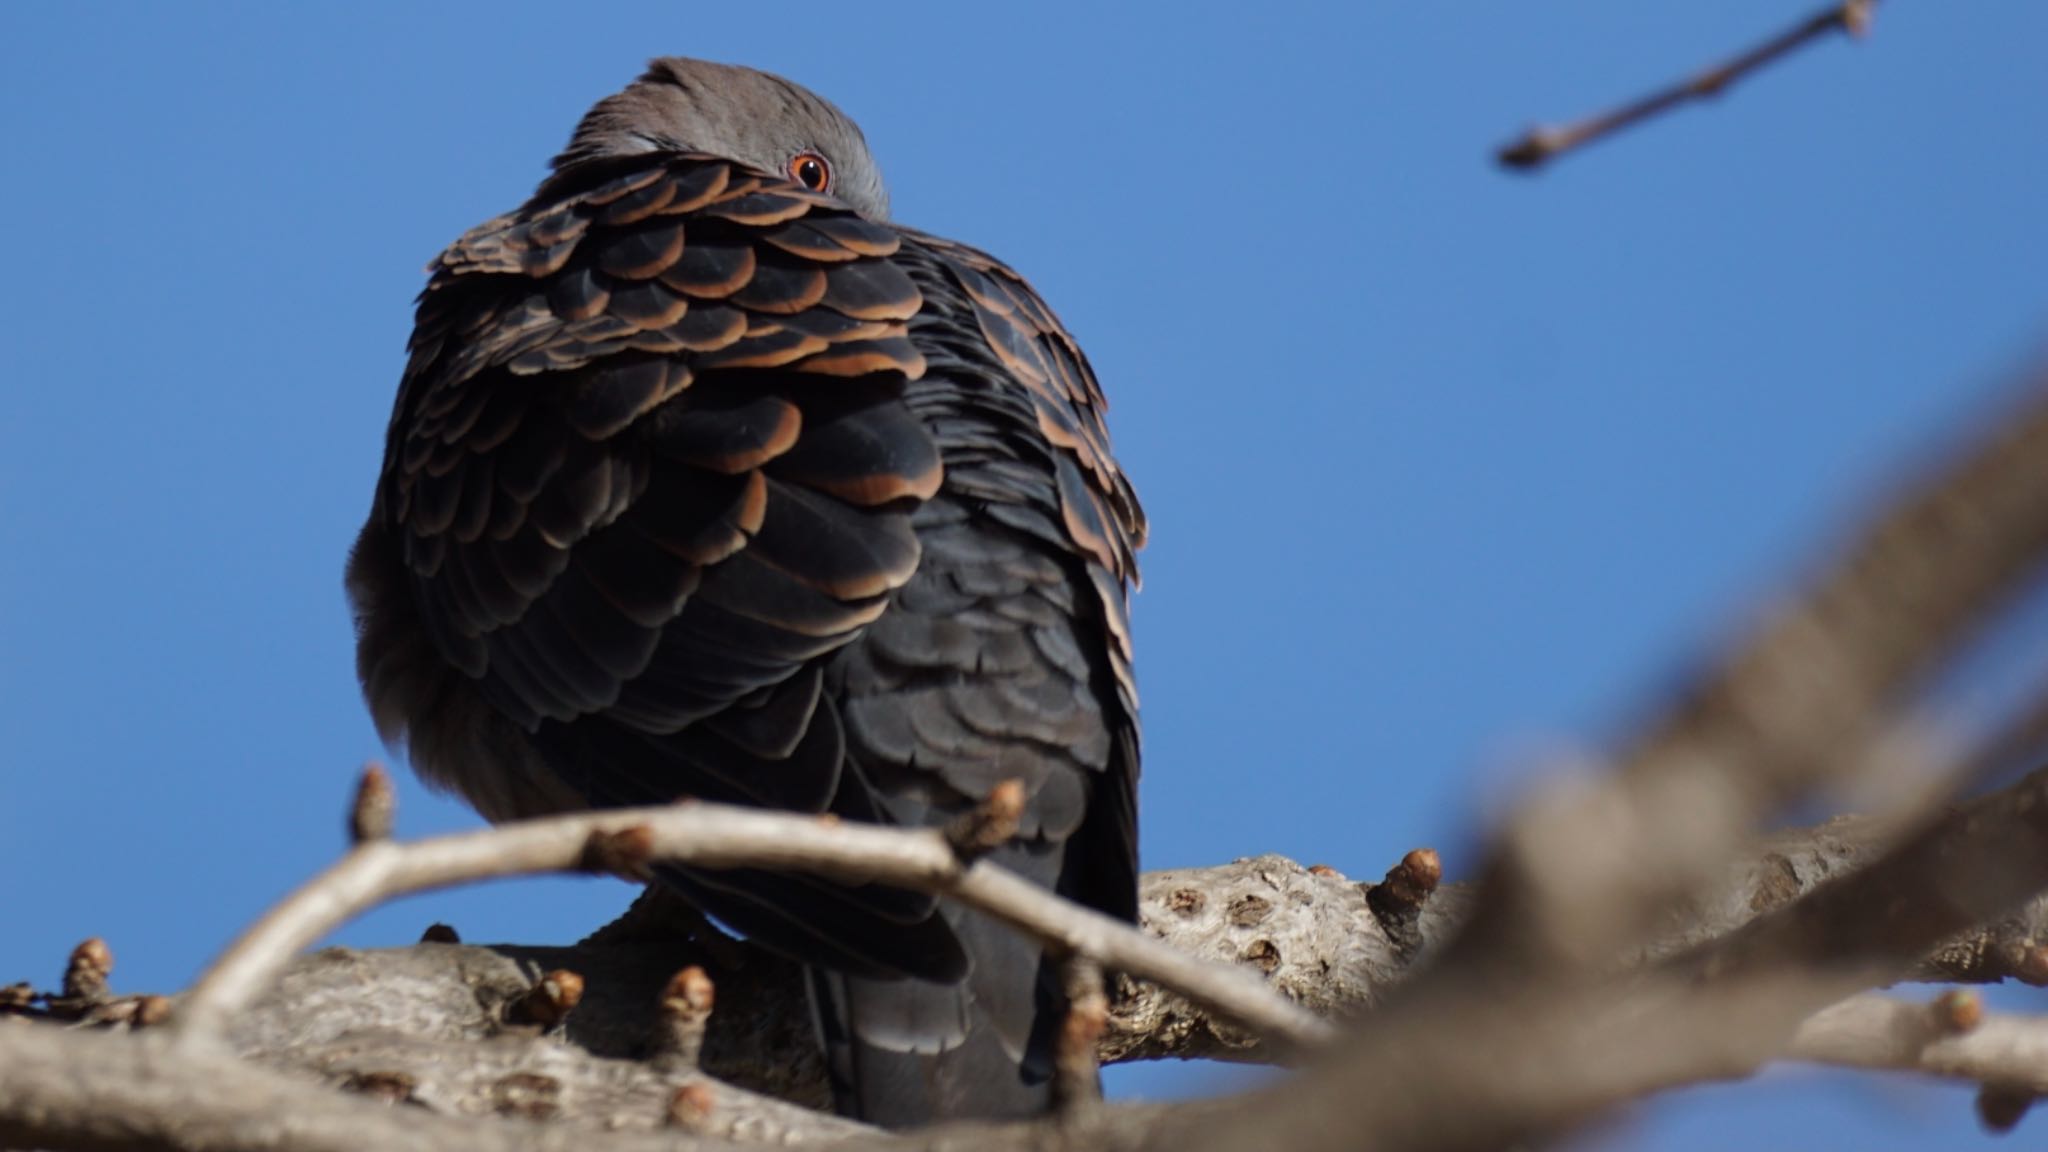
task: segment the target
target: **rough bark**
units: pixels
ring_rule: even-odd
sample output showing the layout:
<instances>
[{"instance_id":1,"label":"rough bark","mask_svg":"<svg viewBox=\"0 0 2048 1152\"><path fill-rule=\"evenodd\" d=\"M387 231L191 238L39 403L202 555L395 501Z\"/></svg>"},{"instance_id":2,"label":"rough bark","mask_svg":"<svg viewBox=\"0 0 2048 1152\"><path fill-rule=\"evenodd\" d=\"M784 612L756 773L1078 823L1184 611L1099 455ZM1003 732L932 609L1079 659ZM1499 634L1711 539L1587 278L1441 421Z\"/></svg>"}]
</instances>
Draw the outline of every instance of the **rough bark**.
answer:
<instances>
[{"instance_id":1,"label":"rough bark","mask_svg":"<svg viewBox=\"0 0 2048 1152\"><path fill-rule=\"evenodd\" d=\"M806 1011L786 961L740 946L709 955L687 944L593 942L571 947L426 943L383 950L324 949L298 959L275 991L234 1022L229 1036L237 1054L361 1091L391 1093L437 1112L468 1116L520 1110L560 1122L614 1128L627 1116L657 1123L677 1088L704 1078L652 1059L656 1000L672 975L687 964L704 964L718 988L701 1055L704 1073L732 1087L717 1100L723 1122L762 1136L825 1136L842 1127L779 1103L820 1106L827 1098ZM1343 1018L1376 1005L1456 932L1473 893L1467 885L1446 885L1427 898L1409 932L1382 922L1367 899L1374 886L1268 854L1220 866L1148 873L1143 888L1144 925L1149 932L1190 953L1254 968L1275 989L1321 1015ZM1647 964L1717 939L1876 858L1880 845L1867 820L1844 819L1771 837L1672 918L1669 932L1637 959ZM1254 1037L1150 983L1120 979L1100 1053L1105 1063L1164 1058L1269 1059ZM2045 978L2036 941L2048 938L2048 897L2013 916L1945 942L1922 961L1917 976L1952 983ZM585 985L581 1001L558 1029L509 1022L512 1008L547 971L577 971Z\"/></svg>"}]
</instances>

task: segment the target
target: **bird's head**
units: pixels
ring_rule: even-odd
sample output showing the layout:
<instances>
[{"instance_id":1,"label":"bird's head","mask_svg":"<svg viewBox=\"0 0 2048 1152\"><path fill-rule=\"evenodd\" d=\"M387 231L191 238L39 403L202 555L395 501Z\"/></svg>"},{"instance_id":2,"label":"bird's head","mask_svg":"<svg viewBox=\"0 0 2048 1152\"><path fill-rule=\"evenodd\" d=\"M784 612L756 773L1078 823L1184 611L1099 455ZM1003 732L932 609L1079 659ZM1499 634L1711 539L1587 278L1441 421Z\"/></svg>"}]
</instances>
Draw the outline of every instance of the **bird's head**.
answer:
<instances>
[{"instance_id":1,"label":"bird's head","mask_svg":"<svg viewBox=\"0 0 2048 1152\"><path fill-rule=\"evenodd\" d=\"M581 120L567 148L551 162L558 175L588 160L661 151L692 151L715 155L787 178L842 200L864 216L881 221L888 215L888 195L859 127L830 102L785 79L753 69L679 57L654 59L647 71L624 90L600 100Z\"/></svg>"}]
</instances>

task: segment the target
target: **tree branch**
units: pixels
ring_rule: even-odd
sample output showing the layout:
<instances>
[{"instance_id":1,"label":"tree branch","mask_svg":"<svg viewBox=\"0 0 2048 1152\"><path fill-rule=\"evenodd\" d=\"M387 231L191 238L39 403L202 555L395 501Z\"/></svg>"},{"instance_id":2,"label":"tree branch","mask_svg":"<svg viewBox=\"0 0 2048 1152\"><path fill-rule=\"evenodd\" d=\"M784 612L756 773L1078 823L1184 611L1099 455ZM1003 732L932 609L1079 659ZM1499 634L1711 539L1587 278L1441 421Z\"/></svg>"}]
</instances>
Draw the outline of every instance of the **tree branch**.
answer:
<instances>
[{"instance_id":1,"label":"tree branch","mask_svg":"<svg viewBox=\"0 0 2048 1152\"><path fill-rule=\"evenodd\" d=\"M399 1068L422 1084L442 1082L464 1067L474 1042L502 1034L507 1009L552 970L582 972L587 991L566 1024L565 1039L594 1061L639 1059L651 1050L649 1010L677 970L704 961L702 951L685 941L566 948L425 946L369 952L329 949L295 961L273 993L236 1018L229 1033L238 1052L276 1064L307 1064L336 1079ZM1457 930L1474 894L1469 885L1446 886L1420 908L1412 947L1373 914L1368 886L1270 854L1217 867L1148 873L1142 884L1144 929L1177 951L1258 971L1270 989L1333 1021L1356 1017L1390 998ZM778 1098L819 1105L829 1100L797 974L791 964L745 947L737 964L714 961L720 1006L703 1035L701 1067L722 1081ZM1881 856L1882 844L1867 820L1840 819L1812 829L1773 835L1724 872L1723 882L1691 903L1636 960L1647 967L1698 951ZM1250 1034L1157 984L1120 979L1099 1053L1105 1063L1178 1057L1270 1062L1275 1057ZM2048 899L2036 899L2013 915L1938 943L1911 973L1915 978L1960 982L2044 978L2037 940L2048 939Z\"/></svg>"},{"instance_id":2,"label":"tree branch","mask_svg":"<svg viewBox=\"0 0 2048 1152\"><path fill-rule=\"evenodd\" d=\"M522 1122L546 1118L547 1077L529 1072L501 1074L492 1115L443 1115L436 1108L373 1103L373 1099L412 1101L409 1088L394 1096L374 1082L363 1082L354 1096L234 1059L221 1050L172 1044L168 1035L77 1032L0 1018L0 1147L127 1150L240 1149L249 1152L355 1152L368 1147L391 1152L523 1152L528 1149L567 1152L588 1147L590 1128ZM602 1139L605 1152L693 1152L744 1147L746 1143L844 1137L870 1130L832 1117L773 1102L755 1102L747 1124L718 1126L708 1135L657 1133L666 1113L658 1100L643 1109L619 1108ZM478 1052L481 1076L498 1071L489 1052ZM703 1082L714 1100L730 1099L734 1090Z\"/></svg>"},{"instance_id":3,"label":"tree branch","mask_svg":"<svg viewBox=\"0 0 2048 1152\"><path fill-rule=\"evenodd\" d=\"M383 840L361 841L344 859L268 912L215 962L187 996L170 1024L181 1043L204 1043L266 991L292 957L362 911L398 896L485 878L590 870L635 873L657 860L711 867L772 867L854 882L879 882L946 895L1021 929L1053 949L1094 959L1106 968L1171 987L1273 1042L1298 1049L1317 1046L1333 1035L1327 1023L1273 993L1248 974L1195 959L1093 910L1075 905L984 860L965 863L944 832L867 826L733 807L694 803L678 806L562 816L404 844Z\"/></svg>"},{"instance_id":4,"label":"tree branch","mask_svg":"<svg viewBox=\"0 0 2048 1152\"><path fill-rule=\"evenodd\" d=\"M1240 1110L1167 1117L1156 1146L1316 1149L1348 1147L1347 1134L1370 1130L1384 1148L1491 1148L1551 1135L1625 1099L1708 1077L1744 1075L1782 1050L1790 1022L1862 988L1907 974L1905 959L1962 927L1958 915L1989 920L2048 880L2034 869L2048 854L2034 846L1985 893L1958 896L1988 857L1972 850L1947 859L1927 845L1974 832L2017 846L2040 834L2036 781L1978 804L1907 846L1900 869L1922 872L1909 894L1842 909L1857 922L1848 939L1883 942L1875 958L1834 947L1818 970L1758 963L1703 985L1666 970L1614 983L1615 961L1654 944L1660 926L1695 899L1753 828L1794 801L1855 780L1900 729L1891 714L1901 698L2029 580L2048 545L2048 372L2036 373L2024 402L1959 459L1898 498L1803 595L1774 612L1705 680L1620 758L1621 769L1601 782L1571 781L1540 795L1509 822L1487 867L1470 922L1424 974L1400 988L1341 1056ZM1797 904L1777 914L1781 923L1801 915Z\"/></svg>"},{"instance_id":5,"label":"tree branch","mask_svg":"<svg viewBox=\"0 0 2048 1152\"><path fill-rule=\"evenodd\" d=\"M2039 365L2016 408L1984 429L1974 448L1899 496L1804 594L1770 611L1723 662L1617 758L1619 769L1601 782L1580 781L1540 797L1512 819L1484 873L1486 888L1466 939L1474 955L1491 950L1520 964L1539 956L1571 964L1599 963L1655 934L1657 924L1713 879L1761 823L1821 789L1840 789L1897 759L1902 699L2038 575L2048 544L2048 374L2048 365Z\"/></svg>"},{"instance_id":6,"label":"tree branch","mask_svg":"<svg viewBox=\"0 0 2048 1152\"><path fill-rule=\"evenodd\" d=\"M1919 1004L1866 994L1819 1011L1798 1025L1787 1048L1787 1058L1836 1066L1915 1073L2040 1094L2048 1093L2048 1017L1988 1015L1977 1021L1955 1020L1954 1010L1942 1004Z\"/></svg>"},{"instance_id":7,"label":"tree branch","mask_svg":"<svg viewBox=\"0 0 2048 1152\"><path fill-rule=\"evenodd\" d=\"M1867 31L1876 0L1844 0L1814 14L1789 29L1713 67L1615 109L1563 127L1536 127L1495 153L1498 164L1512 170L1534 171L1561 155L1663 115L1687 103L1719 96L1732 84L1837 31L1859 37Z\"/></svg>"},{"instance_id":8,"label":"tree branch","mask_svg":"<svg viewBox=\"0 0 2048 1152\"><path fill-rule=\"evenodd\" d=\"M2048 769L1944 816L1853 825L1869 864L1845 877L1821 855L1809 871L1784 850L1752 858L1738 929L1705 943L1672 925L1730 915L1716 890L1756 827L1797 802L1870 778L1898 756L1901 701L2040 568L2048 532L2048 376L1968 454L1897 499L1807 591L1769 614L1718 668L1620 756L1615 774L1547 788L1508 821L1472 893L1436 891L1432 857L1412 852L1377 886L1346 891L1350 946L1368 977L1372 1022L1293 1081L1244 1096L1161 1108L1078 1108L1050 1123L973 1130L978 1148L1338 1149L1369 1135L1382 1149L1486 1149L1551 1137L1620 1102L1673 1086L1747 1074L1768 1059L1832 1052L1856 1018L1824 1017L1802 1032L1797 1023L1848 995L1936 964L2041 977L2048 967L2031 931L2000 958L1956 939L1998 940L2007 923L2039 923L2028 897L2048 886ZM274 1072L231 1094L165 1095L195 1069L232 1081L225 1051L198 1042L239 1026L295 953L358 910L393 895L484 877L578 868L640 874L652 859L779 868L922 888L999 915L1052 947L1189 993L1228 1018L1309 1049L1330 1027L1269 989L1290 964L1289 909L1246 887L1212 902L1170 879L1163 890L1167 916L1227 926L1210 937L1264 978L1207 963L977 862L941 831L907 832L702 805L562 818L404 845L379 840L381 813L371 804L352 855L266 916L220 960L180 1009L182 1037L92 1038L9 1021L0 1087L0 1135L50 1146L273 1146L279 1116L302 1117ZM573 1051L549 1033L587 1008L561 971L535 964L499 1002L524 1004L525 1026L492 1012L453 1104L539 1119L562 1115L563 1080L543 1070ZM609 1075L628 1086L608 1121L666 1123L700 1136L769 1112L721 1107L715 1086L661 1059L595 1064L594 1096ZM110 952L81 946L60 1000L102 1010ZM402 1070L354 1068L348 1081L385 1099L419 1099L426 1086ZM892 1137L853 1135L849 1148L958 1148L959 1129ZM1938 1041L1892 1036L1869 1060L1931 1068ZM1338 877L1251 861L1246 882L1343 884ZM305 1113L302 1146L330 1147L346 1108ZM329 1076L348 1068L347 1034L314 1045ZM1326 1011L1334 980L1307 978L1300 999ZM449 1141L469 1148L521 1138L497 1127ZM1998 1083L2005 1105L2033 1089L2017 1079ZM1106 1046L1135 1017L1113 1010ZM1179 1027L1168 1007L1151 1026L1164 1035ZM14 1042L48 1041L46 1060ZM1206 1029L1223 1049L1230 1031Z\"/></svg>"}]
</instances>

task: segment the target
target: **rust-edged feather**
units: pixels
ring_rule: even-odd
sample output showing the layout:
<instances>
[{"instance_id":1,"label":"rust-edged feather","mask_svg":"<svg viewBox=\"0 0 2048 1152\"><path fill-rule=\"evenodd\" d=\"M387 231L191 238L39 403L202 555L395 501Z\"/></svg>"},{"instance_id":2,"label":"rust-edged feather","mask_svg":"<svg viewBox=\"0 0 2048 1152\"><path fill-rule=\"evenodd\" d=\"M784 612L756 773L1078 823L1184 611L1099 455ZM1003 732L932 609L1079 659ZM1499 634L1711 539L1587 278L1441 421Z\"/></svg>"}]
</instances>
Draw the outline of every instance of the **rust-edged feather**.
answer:
<instances>
[{"instance_id":1,"label":"rust-edged feather","mask_svg":"<svg viewBox=\"0 0 2048 1152\"><path fill-rule=\"evenodd\" d=\"M979 251L865 218L833 198L713 155L669 152L593 158L564 166L525 207L470 230L435 261L422 296L372 517L352 562L365 686L386 735L410 738L416 765L499 819L564 806L656 803L691 796L884 822L931 823L980 800L1002 778L1027 781L1024 856L1043 881L1116 914L1134 915L1137 727L1127 603L1146 526L1134 493L1109 452L1102 393L1078 346L1021 277ZM807 960L853 974L959 981L971 967L957 934L927 896L745 871L670 873L669 880L737 927Z\"/></svg>"}]
</instances>

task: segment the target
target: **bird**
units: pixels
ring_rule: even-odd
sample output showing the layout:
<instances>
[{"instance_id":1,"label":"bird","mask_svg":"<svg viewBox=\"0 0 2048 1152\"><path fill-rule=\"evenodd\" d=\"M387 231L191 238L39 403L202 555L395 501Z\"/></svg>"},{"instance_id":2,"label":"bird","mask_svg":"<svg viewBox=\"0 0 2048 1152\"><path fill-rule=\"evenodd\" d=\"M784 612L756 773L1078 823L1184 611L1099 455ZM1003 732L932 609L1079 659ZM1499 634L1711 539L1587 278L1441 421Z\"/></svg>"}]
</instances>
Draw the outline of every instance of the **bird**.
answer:
<instances>
[{"instance_id":1,"label":"bird","mask_svg":"<svg viewBox=\"0 0 2048 1152\"><path fill-rule=\"evenodd\" d=\"M1018 272L977 249L893 223L881 174L859 127L833 104L789 80L737 65L666 56L586 112L528 200L464 233L428 266L371 505L346 569L363 695L381 735L430 786L455 792L490 822L694 799L902 828L946 826L1014 780L1024 796L1016 834L988 857L1048 890L1125 921L1136 920L1139 720L1129 611L1147 519L1109 444L1102 387L1075 339ZM802 964L837 1110L884 1127L1039 1115L1050 1107L1051 1048L1067 1006L1053 958L1009 927L914 891L761 870L661 866L654 880L724 927Z\"/></svg>"}]
</instances>

